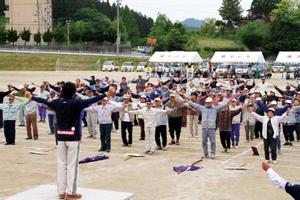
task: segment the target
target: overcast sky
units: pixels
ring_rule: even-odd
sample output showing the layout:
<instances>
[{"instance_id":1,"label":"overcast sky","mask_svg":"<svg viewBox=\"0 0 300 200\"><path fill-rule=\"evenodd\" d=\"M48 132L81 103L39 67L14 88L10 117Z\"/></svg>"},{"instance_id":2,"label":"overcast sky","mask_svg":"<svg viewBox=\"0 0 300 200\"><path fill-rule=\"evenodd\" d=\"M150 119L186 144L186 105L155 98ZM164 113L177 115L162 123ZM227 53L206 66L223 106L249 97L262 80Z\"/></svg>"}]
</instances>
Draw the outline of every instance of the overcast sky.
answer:
<instances>
[{"instance_id":1,"label":"overcast sky","mask_svg":"<svg viewBox=\"0 0 300 200\"><path fill-rule=\"evenodd\" d=\"M173 21L178 21L176 20L182 21L187 18L205 19L208 18L216 18L220 19L218 10L221 6L222 0L121 0L122 5L127 4L131 8L155 19L159 11L160 12L165 14ZM241 3L245 11L249 9L251 4L252 0L242 0ZM117 0L110 0L110 2L114 2Z\"/></svg>"}]
</instances>

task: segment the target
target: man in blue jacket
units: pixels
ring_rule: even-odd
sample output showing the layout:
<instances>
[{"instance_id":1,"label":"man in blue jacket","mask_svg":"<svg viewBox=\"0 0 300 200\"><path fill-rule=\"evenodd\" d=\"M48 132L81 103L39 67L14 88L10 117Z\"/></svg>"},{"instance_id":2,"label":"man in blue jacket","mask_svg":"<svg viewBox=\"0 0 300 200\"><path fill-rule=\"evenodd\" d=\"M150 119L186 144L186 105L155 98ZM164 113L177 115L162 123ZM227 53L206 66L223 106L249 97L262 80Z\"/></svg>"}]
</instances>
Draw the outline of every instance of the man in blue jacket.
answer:
<instances>
[{"instance_id":1,"label":"man in blue jacket","mask_svg":"<svg viewBox=\"0 0 300 200\"><path fill-rule=\"evenodd\" d=\"M99 95L93 98L85 100L80 100L77 98L75 98L76 88L75 84L67 81L62 88L63 98L57 99L52 101L48 101L44 99L32 96L32 93L26 92L25 96L30 99L39 103L43 103L56 112L57 120L57 141L58 139L57 156L58 167L57 169L58 189L59 199L65 199L69 200L80 199L81 195L76 193L77 188L78 170L78 163L80 147L81 133L80 122L81 124L80 115L81 111L89 106L94 103L102 99L106 96L105 94Z\"/></svg>"}]
</instances>

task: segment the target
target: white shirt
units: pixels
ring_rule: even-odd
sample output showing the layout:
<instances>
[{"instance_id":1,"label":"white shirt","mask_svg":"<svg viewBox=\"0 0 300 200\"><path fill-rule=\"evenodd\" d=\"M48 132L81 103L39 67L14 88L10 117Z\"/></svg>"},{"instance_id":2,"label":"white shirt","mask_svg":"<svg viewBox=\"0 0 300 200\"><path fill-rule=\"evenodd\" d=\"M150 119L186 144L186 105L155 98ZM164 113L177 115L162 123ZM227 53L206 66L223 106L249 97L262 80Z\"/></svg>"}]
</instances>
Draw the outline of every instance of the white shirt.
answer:
<instances>
[{"instance_id":1,"label":"white shirt","mask_svg":"<svg viewBox=\"0 0 300 200\"><path fill-rule=\"evenodd\" d=\"M271 118L270 118L267 116L261 116L254 112L252 112L252 114L258 121L262 122L262 134L264 139L267 139L267 129L268 121L271 120L272 127L274 132L273 138L276 139L277 136L279 136L279 124L282 119L286 116L286 113L285 113L281 116L275 116Z\"/></svg>"},{"instance_id":2,"label":"white shirt","mask_svg":"<svg viewBox=\"0 0 300 200\"><path fill-rule=\"evenodd\" d=\"M37 96L38 97L45 99L47 99L49 94L51 94L47 91L42 91L44 92L39 92Z\"/></svg>"},{"instance_id":3,"label":"white shirt","mask_svg":"<svg viewBox=\"0 0 300 200\"><path fill-rule=\"evenodd\" d=\"M270 180L272 181L273 185L277 187L285 190L285 187L287 183L287 181L286 181L277 174L273 169L269 168L267 171L267 173L269 177Z\"/></svg>"},{"instance_id":4,"label":"white shirt","mask_svg":"<svg viewBox=\"0 0 300 200\"><path fill-rule=\"evenodd\" d=\"M99 124L108 124L112 123L112 119L111 116L112 112L113 112L119 109L120 108L115 105L109 104L105 105L107 106L99 105L95 106L91 106L83 110L88 111L97 112L98 114L98 120Z\"/></svg>"},{"instance_id":5,"label":"white shirt","mask_svg":"<svg viewBox=\"0 0 300 200\"><path fill-rule=\"evenodd\" d=\"M153 108L147 109L149 108L145 107L143 109L135 111L129 111L130 113L139 114L143 115L145 124L145 127L149 128L150 127L155 128L156 126L156 120L155 120L158 114L161 113L166 113L167 111L168 110L164 110Z\"/></svg>"}]
</instances>

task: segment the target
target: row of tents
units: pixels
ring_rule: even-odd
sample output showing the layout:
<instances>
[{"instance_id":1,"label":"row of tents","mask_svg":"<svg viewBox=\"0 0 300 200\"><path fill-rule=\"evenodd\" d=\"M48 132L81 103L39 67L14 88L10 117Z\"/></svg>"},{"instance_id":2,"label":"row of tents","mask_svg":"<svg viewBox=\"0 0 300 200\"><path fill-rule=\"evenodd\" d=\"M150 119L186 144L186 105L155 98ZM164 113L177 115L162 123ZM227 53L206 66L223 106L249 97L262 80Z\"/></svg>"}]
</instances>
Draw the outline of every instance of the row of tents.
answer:
<instances>
[{"instance_id":1,"label":"row of tents","mask_svg":"<svg viewBox=\"0 0 300 200\"><path fill-rule=\"evenodd\" d=\"M225 52L217 51L213 56L210 61L212 63L219 64L217 63L228 64L241 63L246 64L255 63L259 64L263 64L267 63L262 52L260 51L253 51L233 52L235 51L229 52ZM204 61L201 57L198 52L173 51L171 52L160 52L158 51L153 54L149 61L155 63L201 63ZM300 64L300 52L294 52L280 51L275 62L277 64Z\"/></svg>"}]
</instances>

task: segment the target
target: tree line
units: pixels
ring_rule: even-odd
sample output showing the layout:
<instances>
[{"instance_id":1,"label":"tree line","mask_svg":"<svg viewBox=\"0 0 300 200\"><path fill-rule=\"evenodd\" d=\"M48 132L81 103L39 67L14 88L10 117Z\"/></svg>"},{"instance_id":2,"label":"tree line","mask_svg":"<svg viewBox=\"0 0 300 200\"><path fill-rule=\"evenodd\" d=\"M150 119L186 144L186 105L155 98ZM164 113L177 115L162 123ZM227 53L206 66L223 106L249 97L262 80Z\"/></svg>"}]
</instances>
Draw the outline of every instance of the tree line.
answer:
<instances>
[{"instance_id":1,"label":"tree line","mask_svg":"<svg viewBox=\"0 0 300 200\"><path fill-rule=\"evenodd\" d=\"M117 4L114 3L110 4L109 1L89 0L52 0L53 24L53 29L50 31L53 38L56 43L64 43L67 39L67 27L66 20L70 20L70 41L76 43L81 42L86 43L90 42L99 43L109 42L110 43L115 43L117 36ZM130 41L133 46L142 44L146 44L146 39L153 25L153 19L131 9L127 6L120 5L120 24L121 38L123 42ZM4 14L3 11L5 9L4 0L0 0L0 16ZM11 33L11 30L5 31L2 29L0 34L8 36L8 33ZM10 37L6 40L9 41Z\"/></svg>"}]
</instances>

